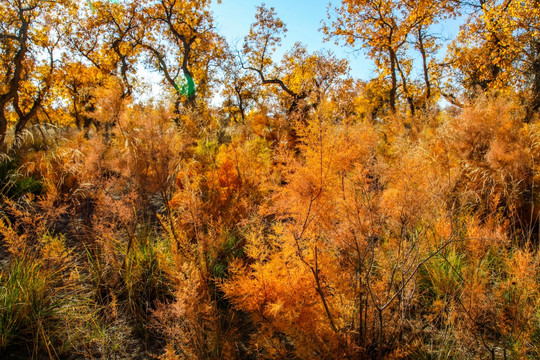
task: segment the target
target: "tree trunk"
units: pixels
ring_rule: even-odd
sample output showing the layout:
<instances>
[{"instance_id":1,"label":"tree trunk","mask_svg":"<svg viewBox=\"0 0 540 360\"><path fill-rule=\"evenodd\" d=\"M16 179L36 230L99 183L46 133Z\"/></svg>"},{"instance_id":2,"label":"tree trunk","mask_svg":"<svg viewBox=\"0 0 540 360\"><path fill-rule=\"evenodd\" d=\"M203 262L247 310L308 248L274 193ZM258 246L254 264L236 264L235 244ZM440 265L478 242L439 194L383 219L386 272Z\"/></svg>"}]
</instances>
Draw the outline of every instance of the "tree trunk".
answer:
<instances>
[{"instance_id":1,"label":"tree trunk","mask_svg":"<svg viewBox=\"0 0 540 360\"><path fill-rule=\"evenodd\" d=\"M0 109L0 152L2 152L6 153L7 151L7 147L5 141L5 139L7 131L7 120L4 113L4 110L3 105Z\"/></svg>"},{"instance_id":2,"label":"tree trunk","mask_svg":"<svg viewBox=\"0 0 540 360\"><path fill-rule=\"evenodd\" d=\"M396 56L394 50L390 47L389 54L390 58L391 74L391 87L389 95L389 99L390 111L393 113L397 112L396 111L396 105L397 85L396 62Z\"/></svg>"},{"instance_id":3,"label":"tree trunk","mask_svg":"<svg viewBox=\"0 0 540 360\"><path fill-rule=\"evenodd\" d=\"M414 100L412 96L409 92L407 81L407 80L398 62L396 62L396 66L400 74L402 80L402 84L403 90L410 108L411 114L413 117L415 114L415 109Z\"/></svg>"},{"instance_id":4,"label":"tree trunk","mask_svg":"<svg viewBox=\"0 0 540 360\"><path fill-rule=\"evenodd\" d=\"M431 96L431 85L429 77L429 70L427 60L427 56L426 51L424 45L424 35L420 26L418 32L418 45L420 53L421 53L423 70L425 87L426 87L425 92L425 98L424 109L428 106Z\"/></svg>"},{"instance_id":5,"label":"tree trunk","mask_svg":"<svg viewBox=\"0 0 540 360\"><path fill-rule=\"evenodd\" d=\"M535 53L534 58L532 65L532 74L533 78L532 93L532 97L531 102L527 116L527 121L532 121L531 117L540 110L540 41L534 44Z\"/></svg>"}]
</instances>

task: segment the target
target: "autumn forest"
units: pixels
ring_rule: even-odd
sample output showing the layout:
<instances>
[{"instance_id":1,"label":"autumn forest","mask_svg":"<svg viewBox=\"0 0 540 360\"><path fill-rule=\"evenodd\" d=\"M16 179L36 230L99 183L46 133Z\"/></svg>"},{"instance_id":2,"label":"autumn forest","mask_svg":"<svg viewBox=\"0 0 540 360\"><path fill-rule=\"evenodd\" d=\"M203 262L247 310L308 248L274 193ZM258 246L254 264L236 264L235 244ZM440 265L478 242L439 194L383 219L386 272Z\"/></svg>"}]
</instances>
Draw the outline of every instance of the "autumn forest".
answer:
<instances>
[{"instance_id":1,"label":"autumn forest","mask_svg":"<svg viewBox=\"0 0 540 360\"><path fill-rule=\"evenodd\" d=\"M335 44L372 62L373 71L368 80L351 75L349 61L328 50L311 51L301 42L283 50L287 27L276 8L258 2L249 31L237 42L229 41L220 31L209 0L0 0L0 359L539 359L540 347L540 0L358 0L312 1L327 11L319 30L327 44ZM439 30L449 22L460 22L454 38L441 37Z\"/></svg>"}]
</instances>

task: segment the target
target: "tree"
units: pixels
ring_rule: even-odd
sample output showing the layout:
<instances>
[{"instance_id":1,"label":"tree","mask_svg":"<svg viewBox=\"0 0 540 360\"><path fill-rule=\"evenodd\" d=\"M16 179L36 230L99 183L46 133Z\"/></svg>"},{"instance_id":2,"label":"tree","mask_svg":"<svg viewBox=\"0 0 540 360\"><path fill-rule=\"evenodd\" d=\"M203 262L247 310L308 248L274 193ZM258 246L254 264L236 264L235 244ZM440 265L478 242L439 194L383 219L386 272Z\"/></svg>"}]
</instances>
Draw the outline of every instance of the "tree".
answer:
<instances>
[{"instance_id":1,"label":"tree","mask_svg":"<svg viewBox=\"0 0 540 360\"><path fill-rule=\"evenodd\" d=\"M459 14L459 0L447 0L434 2L422 0L409 0L404 2L406 10L409 15L408 20L413 40L414 49L420 52L422 73L423 73L422 80L424 86L423 93L420 97L421 103L421 108L425 108L436 101L439 93L439 81L441 77L441 68L435 60L436 55L441 46L437 38L431 31L432 26L438 23L442 20L453 18Z\"/></svg>"},{"instance_id":2,"label":"tree","mask_svg":"<svg viewBox=\"0 0 540 360\"><path fill-rule=\"evenodd\" d=\"M289 109L301 108L302 106L305 110L316 109L328 97L333 90L337 89L348 72L349 68L347 60L343 59L338 59L333 53L321 51L310 53L307 50L302 44L296 43L292 49L284 56L278 69L282 76L283 81L288 84L289 88L299 95L297 101L299 103L292 102Z\"/></svg>"},{"instance_id":3,"label":"tree","mask_svg":"<svg viewBox=\"0 0 540 360\"><path fill-rule=\"evenodd\" d=\"M404 7L402 2L379 0L363 0L357 1L343 0L341 6L335 9L336 13L334 19L329 13L329 18L332 22L323 26L323 30L327 36L334 36L344 39L347 45L353 46L359 43L363 47L368 49L368 54L375 62L382 78L390 77L390 87L388 97L390 111L395 113L397 103L400 61L404 61L406 42L410 29L403 13Z\"/></svg>"},{"instance_id":4,"label":"tree","mask_svg":"<svg viewBox=\"0 0 540 360\"><path fill-rule=\"evenodd\" d=\"M344 40L345 44L352 46L359 44L368 50L368 56L373 59L378 69L380 80L389 78L388 104L391 112L396 112L400 87L408 104L411 115L419 107L417 103L419 96L414 84L410 78L410 73L413 67L413 62L409 49L409 42L420 52L425 90L423 95L424 103L429 103L433 93L433 67L434 63L429 61L429 56L435 53L438 47L429 31L431 26L446 17L455 16L456 0L449 0L437 2L422 0L399 1L375 0L363 0L359 1L343 0L340 7L335 8L335 14L329 14L330 24L324 24L323 29L328 38L333 37Z\"/></svg>"},{"instance_id":5,"label":"tree","mask_svg":"<svg viewBox=\"0 0 540 360\"><path fill-rule=\"evenodd\" d=\"M293 99L293 104L297 104L299 99L306 96L303 94L298 94L291 89L280 79L274 74L268 74L269 70L271 73L273 63L272 56L275 52L277 47L280 46L282 37L287 31L285 24L278 18L274 8L267 9L263 4L257 8L256 21L251 25L249 34L244 38L244 52L245 60L242 64L243 68L253 71L258 77L263 85L277 85L284 92Z\"/></svg>"},{"instance_id":6,"label":"tree","mask_svg":"<svg viewBox=\"0 0 540 360\"><path fill-rule=\"evenodd\" d=\"M96 38L102 42L101 49L98 48L97 58L91 60L96 64L101 64L101 69L108 74L117 77L123 86L122 98L126 98L132 95L133 91L133 78L135 71L135 65L141 52L141 48L140 43L145 33L143 24L138 16L141 10L141 3L134 1L123 4L109 2L100 3L96 11L93 11L93 15L88 18L88 22L84 31L97 31Z\"/></svg>"},{"instance_id":7,"label":"tree","mask_svg":"<svg viewBox=\"0 0 540 360\"><path fill-rule=\"evenodd\" d=\"M197 96L204 98L209 95L209 89L212 78L210 70L223 56L224 41L215 31L212 17L209 10L210 0L199 1L161 0L156 2L149 1L145 3L142 20L147 28L146 36L141 44L149 56L148 60L152 68L160 72L164 77L164 82L176 92L175 105L176 112L179 113L182 100L187 108L195 107Z\"/></svg>"},{"instance_id":8,"label":"tree","mask_svg":"<svg viewBox=\"0 0 540 360\"><path fill-rule=\"evenodd\" d=\"M86 137L92 124L99 128L100 125L93 119L92 114L95 110L95 101L93 92L100 80L100 72L98 68L83 63L78 61L66 61L61 68L62 85L63 95L69 102L71 108L69 112L71 116L75 121L77 128L85 131Z\"/></svg>"},{"instance_id":9,"label":"tree","mask_svg":"<svg viewBox=\"0 0 540 360\"><path fill-rule=\"evenodd\" d=\"M114 78L121 87L120 99L124 101L129 99L133 93L136 81L136 65L141 52L140 42L145 34L143 25L139 16L141 9L141 2L112 3L108 2L93 2L91 8L83 7L85 16L73 26L74 30L67 40L70 56L65 56L63 64L63 80L72 109L72 114L78 127L83 124L86 132L93 122L98 128L103 124L108 132L118 119L112 118L100 125L92 115L95 110L95 93Z\"/></svg>"},{"instance_id":10,"label":"tree","mask_svg":"<svg viewBox=\"0 0 540 360\"><path fill-rule=\"evenodd\" d=\"M464 87L473 95L479 91L485 91L489 89L496 89L501 90L509 84L507 74L503 73L501 65L496 59L500 59L503 52L503 44L498 34L491 29L486 28L486 24L484 18L488 8L488 2L482 0L466 4L472 9L468 17L467 21L460 32L458 36L450 46L449 51L448 61L456 72L456 76ZM505 58L505 62L511 58ZM488 1L493 4L495 1Z\"/></svg>"},{"instance_id":11,"label":"tree","mask_svg":"<svg viewBox=\"0 0 540 360\"><path fill-rule=\"evenodd\" d=\"M228 55L222 66L224 74L223 81L224 84L223 95L226 99L223 106L227 108L232 118L236 121L238 115L242 123L245 123L246 117L250 109L254 104L258 95L257 81L252 73L242 67L240 55L236 54L229 50Z\"/></svg>"},{"instance_id":12,"label":"tree","mask_svg":"<svg viewBox=\"0 0 540 360\"><path fill-rule=\"evenodd\" d=\"M515 88L528 98L529 108L529 115L533 112L540 110L540 32L540 4L537 0L515 1L482 0L471 4L472 11L467 22L451 48L450 60L461 77L461 81L467 89L474 92L479 89L483 91L492 90L507 92Z\"/></svg>"},{"instance_id":13,"label":"tree","mask_svg":"<svg viewBox=\"0 0 540 360\"><path fill-rule=\"evenodd\" d=\"M281 42L281 38L287 31L285 25L277 16L273 8L268 9L263 5L258 7L256 18L256 22L252 24L249 35L245 37L244 48L245 61L243 67L254 72L259 78L262 84L266 86L276 86L284 96L284 104L287 109L287 113L304 115L311 109L315 109L332 86L336 86L339 81L348 71L348 64L346 60L339 60L330 52L318 52L310 54L302 43L296 43L292 49L284 55L280 65L274 64L272 56Z\"/></svg>"},{"instance_id":14,"label":"tree","mask_svg":"<svg viewBox=\"0 0 540 360\"><path fill-rule=\"evenodd\" d=\"M19 139L23 129L32 121L36 119L43 107L51 88L56 67L55 58L59 43L66 32L66 28L61 26L65 14L71 12L68 1L11 0L0 3L0 148L6 150L5 140L9 122L15 122L15 140Z\"/></svg>"}]
</instances>

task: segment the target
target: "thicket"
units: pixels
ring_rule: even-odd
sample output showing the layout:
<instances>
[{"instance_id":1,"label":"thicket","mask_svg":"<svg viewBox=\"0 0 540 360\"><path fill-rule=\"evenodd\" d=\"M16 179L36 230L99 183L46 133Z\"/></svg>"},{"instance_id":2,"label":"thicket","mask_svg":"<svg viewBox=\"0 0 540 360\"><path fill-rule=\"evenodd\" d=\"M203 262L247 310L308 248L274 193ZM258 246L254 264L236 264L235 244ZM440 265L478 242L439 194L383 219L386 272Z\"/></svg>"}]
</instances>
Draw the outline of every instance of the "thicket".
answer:
<instances>
[{"instance_id":1,"label":"thicket","mask_svg":"<svg viewBox=\"0 0 540 360\"><path fill-rule=\"evenodd\" d=\"M126 109L109 135L85 138L81 133L63 130L61 137L52 130L24 138L24 146L17 150L18 167L5 170L1 225L2 245L0 346L5 357L22 353L53 358L160 356L165 359L184 358L533 358L540 355L538 182L540 158L537 121L522 122L523 109L507 99L481 97L454 115L444 110L409 119L413 124L410 129L401 126L404 119L396 114L378 122L353 118L338 121L323 106L304 122L295 122L296 143L290 144L290 134L264 126L266 136L258 135L251 123L229 125L224 131L216 123L195 134L175 126L173 114L162 108ZM287 118L266 119L289 123Z\"/></svg>"}]
</instances>

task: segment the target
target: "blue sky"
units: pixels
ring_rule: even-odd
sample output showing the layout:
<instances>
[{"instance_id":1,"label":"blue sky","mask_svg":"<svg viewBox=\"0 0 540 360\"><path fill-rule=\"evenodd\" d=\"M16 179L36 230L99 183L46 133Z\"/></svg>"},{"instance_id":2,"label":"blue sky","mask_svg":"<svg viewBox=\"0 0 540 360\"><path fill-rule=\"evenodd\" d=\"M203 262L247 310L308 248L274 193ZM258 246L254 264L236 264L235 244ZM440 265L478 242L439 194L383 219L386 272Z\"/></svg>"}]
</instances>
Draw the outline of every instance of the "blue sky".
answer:
<instances>
[{"instance_id":1,"label":"blue sky","mask_svg":"<svg viewBox=\"0 0 540 360\"><path fill-rule=\"evenodd\" d=\"M282 43L282 47L275 60L279 60L284 52L290 49L295 42L299 41L306 45L310 52L325 49L331 50L337 57L349 59L352 77L367 80L372 78L375 68L372 62L360 51L354 51L350 47L336 46L333 40L329 42L323 42L324 36L320 29L322 20L327 20L327 14L328 0L222 0L221 5L214 2L211 6L219 33L226 37L230 44L234 44L236 40L240 46L243 38L248 32L251 24L255 18L256 7L264 2L269 7L274 7L279 18L283 20L287 27L288 31ZM451 37L456 36L458 27L457 22L449 22L440 27L444 35ZM333 5L339 5L340 0L331 0Z\"/></svg>"}]
</instances>

